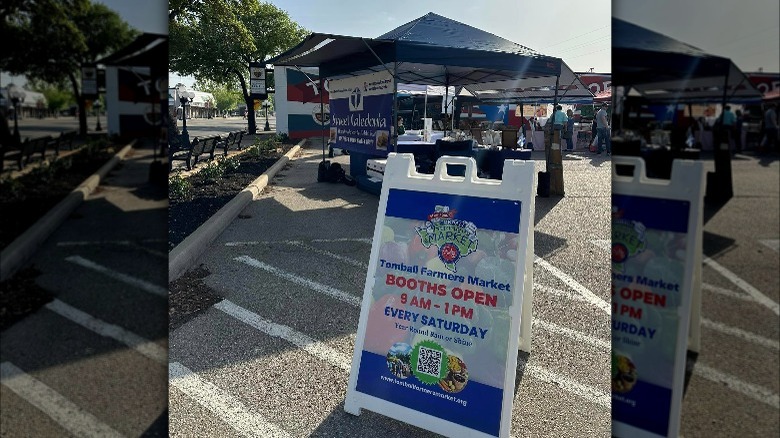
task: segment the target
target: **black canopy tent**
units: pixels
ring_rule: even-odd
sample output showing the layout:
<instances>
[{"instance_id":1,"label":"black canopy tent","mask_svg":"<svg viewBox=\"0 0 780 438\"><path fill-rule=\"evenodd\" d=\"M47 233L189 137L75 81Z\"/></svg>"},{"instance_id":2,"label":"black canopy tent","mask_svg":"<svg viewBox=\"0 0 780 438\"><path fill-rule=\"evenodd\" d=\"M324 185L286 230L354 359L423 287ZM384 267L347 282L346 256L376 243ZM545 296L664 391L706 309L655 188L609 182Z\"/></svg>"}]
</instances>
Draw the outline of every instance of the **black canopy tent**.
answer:
<instances>
[{"instance_id":1,"label":"black canopy tent","mask_svg":"<svg viewBox=\"0 0 780 438\"><path fill-rule=\"evenodd\" d=\"M427 85L456 86L456 95L462 94L463 90L476 97L493 94L498 90L511 89L517 98L552 97L553 104L558 104L559 90L568 88L579 80L572 70L559 58L543 55L529 48L481 30L433 13L429 13L376 38L366 38L314 33L294 48L268 61L273 64L300 67L319 67L320 76L332 79L388 70L394 78L396 86L400 83ZM592 93L580 82L578 88L570 90L571 97L577 94L592 98ZM397 100L394 100L393 120L397 120ZM397 148L397 138L392 142Z\"/></svg>"},{"instance_id":2,"label":"black canopy tent","mask_svg":"<svg viewBox=\"0 0 780 438\"><path fill-rule=\"evenodd\" d=\"M640 97L655 103L684 103L741 102L760 101L762 95L750 82L747 77L730 59L709 54L695 47L650 30L614 17L612 23L613 38L612 55L614 68L613 75L613 84L625 87L625 97Z\"/></svg>"},{"instance_id":3,"label":"black canopy tent","mask_svg":"<svg viewBox=\"0 0 780 438\"><path fill-rule=\"evenodd\" d=\"M761 100L761 94L750 82L747 77L730 59L709 54L698 48L645 28L613 17L612 22L613 41L612 46L613 72L613 85L622 91L614 96L622 101L620 106L628 106L633 101L652 104L690 104L720 102L724 108L727 102L743 103ZM718 145L715 149L715 171L707 176L707 201L720 203L728 200L733 194L731 174L731 153ZM721 130L716 133L715 144L728 141L727 131ZM669 162L667 168L672 169Z\"/></svg>"}]
</instances>

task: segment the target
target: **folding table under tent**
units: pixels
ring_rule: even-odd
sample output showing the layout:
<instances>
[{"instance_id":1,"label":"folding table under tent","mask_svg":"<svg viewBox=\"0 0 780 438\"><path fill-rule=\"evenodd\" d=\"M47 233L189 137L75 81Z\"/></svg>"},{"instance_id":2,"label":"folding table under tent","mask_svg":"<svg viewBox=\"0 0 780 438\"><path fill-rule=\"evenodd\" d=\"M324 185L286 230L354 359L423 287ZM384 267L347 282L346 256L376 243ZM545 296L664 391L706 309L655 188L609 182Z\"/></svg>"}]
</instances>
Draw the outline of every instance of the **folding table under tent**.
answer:
<instances>
[{"instance_id":1,"label":"folding table under tent","mask_svg":"<svg viewBox=\"0 0 780 438\"><path fill-rule=\"evenodd\" d=\"M622 87L623 91L619 97L627 104L636 101L651 104L671 104L720 103L725 106L727 102L741 103L760 102L761 94L751 83L743 72L728 58L711 55L696 47L634 24L612 17L612 33L613 87ZM718 147L715 151L715 172L708 175L707 184L707 199L717 202L725 202L733 196L731 173L731 156L729 150Z\"/></svg>"}]
</instances>

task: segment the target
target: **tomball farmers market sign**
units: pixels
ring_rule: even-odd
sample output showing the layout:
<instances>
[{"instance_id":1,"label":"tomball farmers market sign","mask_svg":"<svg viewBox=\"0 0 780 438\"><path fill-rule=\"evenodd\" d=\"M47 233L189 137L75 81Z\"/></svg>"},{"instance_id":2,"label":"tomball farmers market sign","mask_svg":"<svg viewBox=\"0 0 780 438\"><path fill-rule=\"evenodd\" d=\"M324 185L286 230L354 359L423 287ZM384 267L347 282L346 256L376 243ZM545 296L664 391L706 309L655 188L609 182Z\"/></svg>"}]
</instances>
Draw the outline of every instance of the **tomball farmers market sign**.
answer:
<instances>
[{"instance_id":1,"label":"tomball farmers market sign","mask_svg":"<svg viewBox=\"0 0 780 438\"><path fill-rule=\"evenodd\" d=\"M357 415L362 407L449 436L509 436L522 302L530 220L530 194L533 188L533 162L518 162L523 166L509 167L504 182L480 180L473 175L476 165L472 158L446 157L439 159L435 175L416 174L412 155L390 153L386 167L345 409ZM467 178L457 181L442 175L445 164L467 164Z\"/></svg>"}]
</instances>

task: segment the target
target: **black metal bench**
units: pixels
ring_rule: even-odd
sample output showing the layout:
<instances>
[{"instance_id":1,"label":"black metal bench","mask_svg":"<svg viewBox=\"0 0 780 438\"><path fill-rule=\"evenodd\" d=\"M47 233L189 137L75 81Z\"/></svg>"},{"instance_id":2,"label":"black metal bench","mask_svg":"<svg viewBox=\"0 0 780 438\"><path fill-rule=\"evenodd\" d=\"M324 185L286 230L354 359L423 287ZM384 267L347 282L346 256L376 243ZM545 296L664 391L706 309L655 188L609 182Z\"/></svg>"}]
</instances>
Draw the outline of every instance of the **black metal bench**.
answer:
<instances>
[{"instance_id":1,"label":"black metal bench","mask_svg":"<svg viewBox=\"0 0 780 438\"><path fill-rule=\"evenodd\" d=\"M41 161L45 160L45 152L47 146L52 139L51 135L32 139L29 138L24 141L21 146L21 154L18 158L17 163L20 171L24 166L28 165L35 154L40 153L40 159Z\"/></svg>"},{"instance_id":2,"label":"black metal bench","mask_svg":"<svg viewBox=\"0 0 780 438\"><path fill-rule=\"evenodd\" d=\"M194 141L190 153L190 165L187 169L194 168L200 159L200 156L208 153L210 158L213 159L216 146L219 136L215 136L198 139L197 143Z\"/></svg>"},{"instance_id":3,"label":"black metal bench","mask_svg":"<svg viewBox=\"0 0 780 438\"><path fill-rule=\"evenodd\" d=\"M224 139L220 137L217 143L217 147L223 150L223 156L227 156L229 149L234 142L236 133L231 131Z\"/></svg>"},{"instance_id":4,"label":"black metal bench","mask_svg":"<svg viewBox=\"0 0 780 438\"><path fill-rule=\"evenodd\" d=\"M168 144L169 172L172 171L173 161L185 161L187 170L191 170L191 165L190 163L192 147L199 142L198 138L196 137L188 144L181 143L181 137L178 137L174 140L169 137Z\"/></svg>"}]
</instances>

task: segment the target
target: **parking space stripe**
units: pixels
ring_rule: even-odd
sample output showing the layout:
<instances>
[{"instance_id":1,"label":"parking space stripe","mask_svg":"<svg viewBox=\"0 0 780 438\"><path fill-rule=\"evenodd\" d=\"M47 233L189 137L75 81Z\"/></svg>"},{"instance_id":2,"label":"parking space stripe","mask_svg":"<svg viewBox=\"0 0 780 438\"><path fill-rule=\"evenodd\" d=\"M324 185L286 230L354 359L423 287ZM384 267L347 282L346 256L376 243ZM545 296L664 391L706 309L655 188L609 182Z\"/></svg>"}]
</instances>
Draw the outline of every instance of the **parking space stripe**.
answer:
<instances>
[{"instance_id":1,"label":"parking space stripe","mask_svg":"<svg viewBox=\"0 0 780 438\"><path fill-rule=\"evenodd\" d=\"M607 250L611 250L611 240L609 239L593 239L589 241L594 245L602 249Z\"/></svg>"},{"instance_id":2,"label":"parking space stripe","mask_svg":"<svg viewBox=\"0 0 780 438\"><path fill-rule=\"evenodd\" d=\"M312 242L328 243L349 242L359 242L371 244L374 240L371 238L332 238L330 239L312 239Z\"/></svg>"},{"instance_id":3,"label":"parking space stripe","mask_svg":"<svg viewBox=\"0 0 780 438\"><path fill-rule=\"evenodd\" d=\"M540 257L536 256L534 262L550 272L561 280L566 284L584 297L586 301L611 315L610 305L603 299L599 297L565 273Z\"/></svg>"},{"instance_id":4,"label":"parking space stripe","mask_svg":"<svg viewBox=\"0 0 780 438\"><path fill-rule=\"evenodd\" d=\"M771 349L780 350L780 342L754 334L738 328L733 327L701 317L701 324L705 327L722 333L741 338L742 339Z\"/></svg>"},{"instance_id":5,"label":"parking space stripe","mask_svg":"<svg viewBox=\"0 0 780 438\"><path fill-rule=\"evenodd\" d=\"M780 240L776 239L768 239L764 240L760 240L759 242L773 250L777 252L780 252Z\"/></svg>"},{"instance_id":6,"label":"parking space stripe","mask_svg":"<svg viewBox=\"0 0 780 438\"><path fill-rule=\"evenodd\" d=\"M287 244L294 246L319 254L344 262L363 269L368 269L368 264L359 261L348 257L344 256L306 244L300 241L286 241Z\"/></svg>"},{"instance_id":7,"label":"parking space stripe","mask_svg":"<svg viewBox=\"0 0 780 438\"><path fill-rule=\"evenodd\" d=\"M168 292L167 288L164 288L126 274L115 271L91 261L76 255L64 258L66 261L77 264L81 266L95 271L112 278L141 289L147 292L166 298L168 297Z\"/></svg>"},{"instance_id":8,"label":"parking space stripe","mask_svg":"<svg viewBox=\"0 0 780 438\"><path fill-rule=\"evenodd\" d=\"M310 337L287 326L271 322L248 310L228 300L224 300L214 305L214 307L246 324L271 336L278 337L283 339L295 345L316 357L322 359L336 367L340 368L345 371L349 372L351 365L351 359L345 355Z\"/></svg>"},{"instance_id":9,"label":"parking space stripe","mask_svg":"<svg viewBox=\"0 0 780 438\"><path fill-rule=\"evenodd\" d=\"M580 332L569 328L565 327L543 320L537 318L532 321L533 325L538 326L550 332L560 334L571 338L574 340L592 345L605 350L611 350L611 342L606 341Z\"/></svg>"},{"instance_id":10,"label":"parking space stripe","mask_svg":"<svg viewBox=\"0 0 780 438\"><path fill-rule=\"evenodd\" d=\"M180 390L194 401L210 411L241 435L248 437L259 437L290 438L288 433L271 423L262 416L248 409L242 402L213 384L201 378L190 369L178 362L169 363L169 378L170 384Z\"/></svg>"},{"instance_id":11,"label":"parking space stripe","mask_svg":"<svg viewBox=\"0 0 780 438\"><path fill-rule=\"evenodd\" d=\"M534 284L534 290L537 291L561 297L575 301L588 302L586 298L574 292L559 289L550 287L545 285L538 284Z\"/></svg>"},{"instance_id":12,"label":"parking space stripe","mask_svg":"<svg viewBox=\"0 0 780 438\"><path fill-rule=\"evenodd\" d=\"M611 395L601 391L550 371L538 365L528 364L518 357L518 366L522 369L528 370L530 376L542 381L556 385L567 391L607 408L611 407Z\"/></svg>"},{"instance_id":13,"label":"parking space stripe","mask_svg":"<svg viewBox=\"0 0 780 438\"><path fill-rule=\"evenodd\" d=\"M706 257L703 261L707 265L719 273L754 298L757 302L773 311L776 315L780 315L780 305L760 292L760 291L739 277L734 273L727 269L710 258Z\"/></svg>"},{"instance_id":14,"label":"parking space stripe","mask_svg":"<svg viewBox=\"0 0 780 438\"><path fill-rule=\"evenodd\" d=\"M701 363L696 363L693 372L696 375L716 383L723 384L732 390L740 393L760 402L764 403L777 409L780 409L780 396L762 387L742 381L733 376L724 373Z\"/></svg>"},{"instance_id":15,"label":"parking space stripe","mask_svg":"<svg viewBox=\"0 0 780 438\"><path fill-rule=\"evenodd\" d=\"M166 350L158 345L118 326L107 323L71 306L57 299L55 299L49 303L45 307L50 310L96 333L102 336L108 337L118 341L132 348L141 354L151 359L163 364L167 363L168 358L168 354Z\"/></svg>"},{"instance_id":16,"label":"parking space stripe","mask_svg":"<svg viewBox=\"0 0 780 438\"><path fill-rule=\"evenodd\" d=\"M272 266L255 259L246 255L238 256L234 260L256 268L262 269L273 274L289 281L314 290L321 293L328 295L346 303L350 304L356 307L360 307L362 300L361 298L340 290L308 279Z\"/></svg>"},{"instance_id":17,"label":"parking space stripe","mask_svg":"<svg viewBox=\"0 0 780 438\"><path fill-rule=\"evenodd\" d=\"M1 362L0 367L0 382L26 401L34 406L75 436L82 437L123 437L120 433L104 423L92 414L84 410L47 385L27 374L10 362Z\"/></svg>"},{"instance_id":18,"label":"parking space stripe","mask_svg":"<svg viewBox=\"0 0 780 438\"><path fill-rule=\"evenodd\" d=\"M262 244L285 243L297 242L297 240L267 240L265 241L239 241L225 242L224 245L229 247L244 246L253 246ZM311 243L328 243L351 242L358 242L371 244L374 240L371 238L331 238L329 239L312 239Z\"/></svg>"},{"instance_id":19,"label":"parking space stripe","mask_svg":"<svg viewBox=\"0 0 780 438\"><path fill-rule=\"evenodd\" d=\"M749 295L716 286L706 283L702 283L702 290L712 292L724 296L730 297L730 298L753 302L755 301L753 297Z\"/></svg>"},{"instance_id":20,"label":"parking space stripe","mask_svg":"<svg viewBox=\"0 0 780 438\"><path fill-rule=\"evenodd\" d=\"M132 241L63 241L61 242L57 242L57 246L61 247L84 246L110 246L108 245L124 246L140 250L159 257L168 258L169 255L167 253L151 249Z\"/></svg>"}]
</instances>

